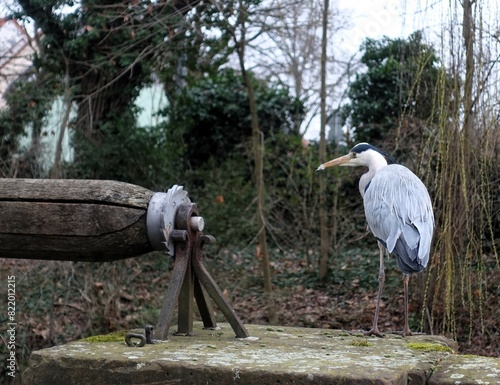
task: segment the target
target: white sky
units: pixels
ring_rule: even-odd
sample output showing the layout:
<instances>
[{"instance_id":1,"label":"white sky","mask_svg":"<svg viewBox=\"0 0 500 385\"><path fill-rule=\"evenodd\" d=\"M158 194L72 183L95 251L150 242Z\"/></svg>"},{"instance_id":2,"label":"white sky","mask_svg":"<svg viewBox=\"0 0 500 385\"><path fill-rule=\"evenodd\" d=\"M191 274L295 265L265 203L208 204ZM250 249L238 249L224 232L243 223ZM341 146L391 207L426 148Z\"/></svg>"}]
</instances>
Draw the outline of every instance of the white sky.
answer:
<instances>
[{"instance_id":1,"label":"white sky","mask_svg":"<svg viewBox=\"0 0 500 385\"><path fill-rule=\"evenodd\" d=\"M403 31L402 27L403 25L401 16L402 12L401 5L402 1L394 0L384 1L380 0L364 1L342 0L335 0L332 5L340 10L341 15L346 15L353 28L344 32L343 48L354 53L366 37L377 38L384 36L395 37L401 36Z\"/></svg>"}]
</instances>

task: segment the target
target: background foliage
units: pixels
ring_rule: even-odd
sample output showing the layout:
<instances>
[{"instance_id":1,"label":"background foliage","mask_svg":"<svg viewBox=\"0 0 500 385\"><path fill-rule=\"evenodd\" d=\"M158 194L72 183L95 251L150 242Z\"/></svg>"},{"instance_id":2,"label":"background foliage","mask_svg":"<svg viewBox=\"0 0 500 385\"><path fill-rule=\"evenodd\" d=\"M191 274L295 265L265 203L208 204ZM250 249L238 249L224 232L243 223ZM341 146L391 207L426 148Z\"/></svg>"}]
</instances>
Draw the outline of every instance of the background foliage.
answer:
<instances>
[{"instance_id":1,"label":"background foliage","mask_svg":"<svg viewBox=\"0 0 500 385\"><path fill-rule=\"evenodd\" d=\"M178 94L175 105L169 106L165 112L171 124L166 128L170 135L182 138L182 144L184 151L181 155L186 159L189 167L196 168L211 160L215 161L220 165L240 144L247 144L251 137L250 116L247 91L241 80L241 74L231 69L225 69L213 76L195 79ZM258 104L258 114L263 138L283 133L287 136L299 136L299 127L296 126L295 121L302 121L304 113L304 108L301 101L291 96L288 88L278 84L269 83L253 78Z\"/></svg>"}]
</instances>

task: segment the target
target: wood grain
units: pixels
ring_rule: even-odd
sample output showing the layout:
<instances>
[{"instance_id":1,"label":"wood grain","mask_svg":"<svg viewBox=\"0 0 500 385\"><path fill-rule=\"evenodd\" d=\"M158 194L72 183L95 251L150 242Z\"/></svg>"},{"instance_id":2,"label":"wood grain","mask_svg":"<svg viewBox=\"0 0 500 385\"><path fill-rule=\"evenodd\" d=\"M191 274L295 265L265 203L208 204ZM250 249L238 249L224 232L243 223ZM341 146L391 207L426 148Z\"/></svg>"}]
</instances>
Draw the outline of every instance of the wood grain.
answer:
<instances>
[{"instance_id":1,"label":"wood grain","mask_svg":"<svg viewBox=\"0 0 500 385\"><path fill-rule=\"evenodd\" d=\"M112 204L116 205L141 208L145 209L154 192L139 186L122 182L102 180L26 179L0 179L0 201L12 200L17 201L24 201L65 202L63 201L89 203L96 202Z\"/></svg>"},{"instance_id":2,"label":"wood grain","mask_svg":"<svg viewBox=\"0 0 500 385\"><path fill-rule=\"evenodd\" d=\"M81 180L5 179L0 179L0 258L47 259L82 261L107 261L128 258L147 253L153 250L147 238L146 221L147 207L153 192L144 188L126 183L111 181Z\"/></svg>"}]
</instances>

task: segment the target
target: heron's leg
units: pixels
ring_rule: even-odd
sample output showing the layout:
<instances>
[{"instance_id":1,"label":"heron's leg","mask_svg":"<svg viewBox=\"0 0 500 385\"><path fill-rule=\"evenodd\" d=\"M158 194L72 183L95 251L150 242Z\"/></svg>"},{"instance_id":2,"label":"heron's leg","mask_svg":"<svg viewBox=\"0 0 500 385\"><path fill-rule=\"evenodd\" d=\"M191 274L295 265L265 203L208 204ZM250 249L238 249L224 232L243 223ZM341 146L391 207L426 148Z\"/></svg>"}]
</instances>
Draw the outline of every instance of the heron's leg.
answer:
<instances>
[{"instance_id":1,"label":"heron's leg","mask_svg":"<svg viewBox=\"0 0 500 385\"><path fill-rule=\"evenodd\" d=\"M404 329L402 335L405 336L413 335L409 327L408 312L408 286L410 275L408 274L403 274L404 290L404 304L405 324Z\"/></svg>"},{"instance_id":2,"label":"heron's leg","mask_svg":"<svg viewBox=\"0 0 500 385\"><path fill-rule=\"evenodd\" d=\"M385 247L379 242L380 259L379 278L379 286L377 298L375 311L372 328L368 331L363 333L363 334L368 336L373 335L380 337L384 337L384 335L379 331L378 326L378 320L380 301L382 294L384 285L385 277L384 261Z\"/></svg>"}]
</instances>

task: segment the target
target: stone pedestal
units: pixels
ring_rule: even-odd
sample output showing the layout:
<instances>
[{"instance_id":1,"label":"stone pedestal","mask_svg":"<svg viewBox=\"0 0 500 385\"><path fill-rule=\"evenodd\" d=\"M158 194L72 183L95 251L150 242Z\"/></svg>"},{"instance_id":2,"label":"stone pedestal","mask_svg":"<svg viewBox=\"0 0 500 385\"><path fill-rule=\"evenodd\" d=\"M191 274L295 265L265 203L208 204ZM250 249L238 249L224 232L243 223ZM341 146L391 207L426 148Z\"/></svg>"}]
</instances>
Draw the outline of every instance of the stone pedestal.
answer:
<instances>
[{"instance_id":1,"label":"stone pedestal","mask_svg":"<svg viewBox=\"0 0 500 385\"><path fill-rule=\"evenodd\" d=\"M23 383L27 385L49 384L53 385L146 384L164 385L171 384L243 384L247 385L322 384L448 384L456 378L462 385L479 381L500 384L500 359L474 358L454 354L457 345L452 341L440 336L419 335L405 338L388 334L386 338L366 337L338 330L246 325L252 338L236 339L229 324L220 324L220 330L203 330L201 323L195 323L194 336L181 336L169 335L169 340L142 347L130 347L125 344L124 334L94 337L89 340L82 340L51 348L33 352L29 365L23 376ZM483 360L469 373L464 360Z\"/></svg>"}]
</instances>

